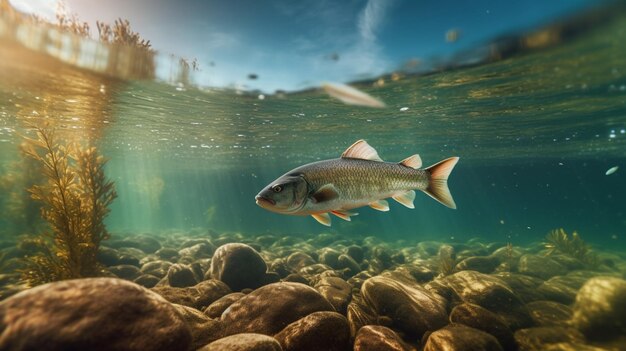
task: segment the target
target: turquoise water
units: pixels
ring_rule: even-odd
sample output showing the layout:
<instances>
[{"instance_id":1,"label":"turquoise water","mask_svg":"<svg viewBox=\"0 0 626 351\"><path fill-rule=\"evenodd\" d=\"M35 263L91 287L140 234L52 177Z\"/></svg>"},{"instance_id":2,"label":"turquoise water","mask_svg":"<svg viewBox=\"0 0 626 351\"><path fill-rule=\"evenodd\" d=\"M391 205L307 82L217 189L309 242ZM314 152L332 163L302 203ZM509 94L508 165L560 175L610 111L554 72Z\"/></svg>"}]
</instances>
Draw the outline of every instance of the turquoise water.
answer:
<instances>
[{"instance_id":1,"label":"turquoise water","mask_svg":"<svg viewBox=\"0 0 626 351\"><path fill-rule=\"evenodd\" d=\"M317 89L290 93L268 94L167 84L162 82L110 78L79 69L16 45L4 45L3 50L9 59L0 63L0 176L20 179L20 135L32 135L25 123L48 123L58 129L67 140L92 142L109 161L106 174L115 182L118 195L106 224L112 233L157 232L174 229L211 228L220 231L306 233L331 232L392 238L468 238L478 236L493 240L518 243L542 239L549 230L560 227L578 231L585 240L602 245L626 246L625 196L626 116L626 51L626 15L617 14L574 37L540 50L527 49L502 60L426 74L403 73L353 85L387 103L383 110L344 105ZM398 161L419 152L426 166L453 155L461 158L448 183L459 209L453 211L418 193L413 211L393 202L390 213L382 213L364 207L351 223L334 218L332 228L323 227L309 217L293 217L271 213L255 205L254 194L278 176L302 164L338 156L357 139L366 139L386 161ZM1 235L9 237L29 231L22 218L4 214L0 219ZM25 190L25 183L4 183L10 185L0 197L0 206L8 206L14 193ZM608 176L604 173L614 165L622 168Z\"/></svg>"}]
</instances>

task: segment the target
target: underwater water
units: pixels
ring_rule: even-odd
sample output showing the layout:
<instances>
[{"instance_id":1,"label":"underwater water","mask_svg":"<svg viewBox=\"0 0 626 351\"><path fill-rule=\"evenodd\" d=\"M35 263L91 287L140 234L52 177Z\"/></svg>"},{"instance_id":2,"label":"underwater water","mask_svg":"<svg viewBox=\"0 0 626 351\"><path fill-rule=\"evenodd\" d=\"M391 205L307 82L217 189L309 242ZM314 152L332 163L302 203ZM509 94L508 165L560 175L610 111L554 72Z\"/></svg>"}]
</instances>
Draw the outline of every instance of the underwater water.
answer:
<instances>
[{"instance_id":1,"label":"underwater water","mask_svg":"<svg viewBox=\"0 0 626 351\"><path fill-rule=\"evenodd\" d=\"M551 229L564 228L567 233L575 232L597 252L604 252L612 260L604 275L623 277L626 272L626 68L626 12L621 12L569 38L538 49L528 48L504 58L421 73L399 72L351 85L385 102L385 109L345 105L316 88L297 92L263 93L118 77L83 69L4 38L0 39L0 189L0 240L5 248L12 246L20 235L37 234L40 206L28 202L33 170L19 150L25 136L34 138L33 125L53 127L61 141L92 144L107 159L106 176L114 182L117 194L105 223L115 245L138 234L157 239L162 247L180 245L184 238L201 238L210 230L214 246L231 241L255 243L267 261L292 254L300 246L284 241L280 254L264 247L263 237L292 237L321 249L328 237L351 244L389 243L391 253L404 252L409 262L410 246L430 253L435 261L442 249L437 245L430 252L417 244L421 242L455 243L457 254L477 242L485 248L491 243L510 244L520 251L538 249ZM331 227L322 226L309 216L291 216L272 213L256 205L254 196L269 183L291 169L311 162L339 157L346 148L359 139L365 139L385 161L398 162L417 152L427 166L454 155L461 158L447 182L458 208L452 211L418 191L413 210L391 201L389 213L362 207L349 223L334 216ZM419 338L396 324L386 323L419 348ZM586 342L577 335L566 341L574 349ZM487 252L458 255L458 261L471 256L486 256L494 251ZM570 307L574 302L572 296L555 300ZM618 343L595 346L618 350L625 345ZM623 319L625 312L613 311Z\"/></svg>"}]
</instances>

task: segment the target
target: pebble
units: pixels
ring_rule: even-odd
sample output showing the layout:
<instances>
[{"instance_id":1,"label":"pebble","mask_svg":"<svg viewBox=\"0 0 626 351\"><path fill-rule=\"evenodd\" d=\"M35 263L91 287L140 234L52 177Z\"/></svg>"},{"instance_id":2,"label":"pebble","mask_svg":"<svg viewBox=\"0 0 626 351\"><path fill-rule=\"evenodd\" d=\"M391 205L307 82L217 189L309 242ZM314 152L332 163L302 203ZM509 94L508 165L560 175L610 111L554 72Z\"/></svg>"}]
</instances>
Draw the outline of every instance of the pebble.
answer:
<instances>
[{"instance_id":1,"label":"pebble","mask_svg":"<svg viewBox=\"0 0 626 351\"><path fill-rule=\"evenodd\" d=\"M62 281L42 285L22 292L0 302L0 329L2 333L0 337L0 349L5 350L185 350L191 345L192 336L189 328L175 308L160 296L132 282L115 278L89 278Z\"/></svg>"}]
</instances>

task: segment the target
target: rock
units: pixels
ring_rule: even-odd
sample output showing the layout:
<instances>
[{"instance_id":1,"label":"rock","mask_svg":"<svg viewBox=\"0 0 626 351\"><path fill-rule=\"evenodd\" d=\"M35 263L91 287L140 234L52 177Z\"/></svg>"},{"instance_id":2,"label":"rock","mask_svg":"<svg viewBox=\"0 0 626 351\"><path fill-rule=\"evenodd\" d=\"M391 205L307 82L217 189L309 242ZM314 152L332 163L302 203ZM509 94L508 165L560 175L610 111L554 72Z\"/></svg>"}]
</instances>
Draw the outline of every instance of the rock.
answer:
<instances>
[{"instance_id":1,"label":"rock","mask_svg":"<svg viewBox=\"0 0 626 351\"><path fill-rule=\"evenodd\" d=\"M393 328L400 330L408 335L421 338L426 331L440 328L447 324L446 302L442 297L432 293L417 284L412 285L404 284L387 277L377 276L366 280L363 284L361 292L365 300L379 316L388 316L393 322Z\"/></svg>"},{"instance_id":2,"label":"rock","mask_svg":"<svg viewBox=\"0 0 626 351\"><path fill-rule=\"evenodd\" d=\"M500 317L486 309L477 305L465 303L456 306L449 315L450 322L455 323L462 324L488 333L496 338L501 346L506 350L512 350L516 347L512 331Z\"/></svg>"},{"instance_id":3,"label":"rock","mask_svg":"<svg viewBox=\"0 0 626 351\"><path fill-rule=\"evenodd\" d=\"M188 266L180 264L172 264L167 273L166 278L169 286L174 287L178 287L182 288L196 285L197 283L195 276L192 270Z\"/></svg>"},{"instance_id":4,"label":"rock","mask_svg":"<svg viewBox=\"0 0 626 351\"><path fill-rule=\"evenodd\" d=\"M538 278L520 274L507 272L502 272L494 275L496 277L500 279L513 290L516 295L525 303L538 300L543 300L546 298L542 293L538 292L538 288L544 281Z\"/></svg>"},{"instance_id":5,"label":"rock","mask_svg":"<svg viewBox=\"0 0 626 351\"><path fill-rule=\"evenodd\" d=\"M114 274L121 279L132 280L138 277L141 273L138 267L131 265L116 265L118 266L113 266L109 267L109 271Z\"/></svg>"},{"instance_id":6,"label":"rock","mask_svg":"<svg viewBox=\"0 0 626 351\"><path fill-rule=\"evenodd\" d=\"M178 251L175 249L166 247L158 250L154 253L161 259L166 260L172 262L178 259L179 255Z\"/></svg>"},{"instance_id":7,"label":"rock","mask_svg":"<svg viewBox=\"0 0 626 351\"><path fill-rule=\"evenodd\" d=\"M333 307L324 297L311 287L298 283L279 282L267 285L259 288L235 302L221 315L221 319L231 333L250 332L272 335L278 332L285 326L314 312L321 311L334 311Z\"/></svg>"},{"instance_id":8,"label":"rock","mask_svg":"<svg viewBox=\"0 0 626 351\"><path fill-rule=\"evenodd\" d=\"M438 291L445 296L449 296L454 300L460 300L465 302L479 305L497 314L504 319L509 327L514 330L532 325L532 321L521 299L501 280L492 275L488 275L473 271L461 271L433 282L427 284L427 288ZM446 288L451 290L446 293Z\"/></svg>"},{"instance_id":9,"label":"rock","mask_svg":"<svg viewBox=\"0 0 626 351\"><path fill-rule=\"evenodd\" d=\"M355 339L353 351L408 351L413 349L405 343L393 330L383 326L368 325L359 329Z\"/></svg>"},{"instance_id":10,"label":"rock","mask_svg":"<svg viewBox=\"0 0 626 351\"><path fill-rule=\"evenodd\" d=\"M494 257L488 256L472 256L474 257L469 257L463 260L456 265L456 271L469 270L477 271L483 273L491 273L500 263L498 259Z\"/></svg>"},{"instance_id":11,"label":"rock","mask_svg":"<svg viewBox=\"0 0 626 351\"><path fill-rule=\"evenodd\" d=\"M283 351L277 340L267 335L251 333L241 333L239 334L235 334L215 341L197 350L199 351Z\"/></svg>"},{"instance_id":12,"label":"rock","mask_svg":"<svg viewBox=\"0 0 626 351\"><path fill-rule=\"evenodd\" d=\"M121 264L120 259L120 255L118 251L112 248L104 246L101 246L98 251L97 256L97 260L106 266L113 266Z\"/></svg>"},{"instance_id":13,"label":"rock","mask_svg":"<svg viewBox=\"0 0 626 351\"><path fill-rule=\"evenodd\" d=\"M188 247L183 248L178 251L178 253L182 259L184 257L188 257L194 260L198 260L204 258L211 258L215 250L215 246L202 242L195 245Z\"/></svg>"},{"instance_id":14,"label":"rock","mask_svg":"<svg viewBox=\"0 0 626 351\"><path fill-rule=\"evenodd\" d=\"M173 350L188 350L192 340L190 329L173 306L158 295L134 283L114 278L89 278L63 281L42 285L10 297L0 303L0 349L5 350Z\"/></svg>"},{"instance_id":15,"label":"rock","mask_svg":"<svg viewBox=\"0 0 626 351\"><path fill-rule=\"evenodd\" d=\"M342 269L347 270L347 272L345 276L350 277L356 274L361 271L361 268L355 260L354 260L349 256L345 254L341 254L338 259L337 267L341 270Z\"/></svg>"},{"instance_id":16,"label":"rock","mask_svg":"<svg viewBox=\"0 0 626 351\"><path fill-rule=\"evenodd\" d=\"M564 343L557 343L546 345L541 349L544 351L607 351L607 348L603 348L591 346L592 345L587 345L580 343L562 342ZM618 347L613 349L618 350Z\"/></svg>"},{"instance_id":17,"label":"rock","mask_svg":"<svg viewBox=\"0 0 626 351\"><path fill-rule=\"evenodd\" d=\"M576 329L569 327L549 326L551 327L536 327L517 330L514 335L516 341L521 351L540 351L545 350L548 344L568 342L569 343L577 343L584 344L584 336Z\"/></svg>"},{"instance_id":18,"label":"rock","mask_svg":"<svg viewBox=\"0 0 626 351\"><path fill-rule=\"evenodd\" d=\"M537 277L545 280L558 275L563 275L567 273L567 269L562 265L548 257L530 254L524 254L519 261L518 271L523 274Z\"/></svg>"},{"instance_id":19,"label":"rock","mask_svg":"<svg viewBox=\"0 0 626 351\"><path fill-rule=\"evenodd\" d=\"M578 292L573 309L572 325L580 330L591 340L601 340L626 335L626 280L613 277L596 277L587 281Z\"/></svg>"},{"instance_id":20,"label":"rock","mask_svg":"<svg viewBox=\"0 0 626 351\"><path fill-rule=\"evenodd\" d=\"M172 263L165 261L158 260L156 261L152 261L145 264L141 268L141 272L145 274L149 274L161 278L165 277Z\"/></svg>"},{"instance_id":21,"label":"rock","mask_svg":"<svg viewBox=\"0 0 626 351\"><path fill-rule=\"evenodd\" d=\"M572 316L572 309L566 305L560 303L549 301L534 301L526 305L533 320L535 325L540 326L565 325Z\"/></svg>"},{"instance_id":22,"label":"rock","mask_svg":"<svg viewBox=\"0 0 626 351\"><path fill-rule=\"evenodd\" d=\"M309 255L305 253L301 252L295 252L287 257L286 263L289 268L293 271L297 271L304 267L316 264L317 262Z\"/></svg>"},{"instance_id":23,"label":"rock","mask_svg":"<svg viewBox=\"0 0 626 351\"><path fill-rule=\"evenodd\" d=\"M240 291L245 288L250 288L254 289L262 286L265 282L265 274L268 266L258 252L248 245L237 243L230 243L219 247L212 258L210 270L210 276L224 282L234 291Z\"/></svg>"},{"instance_id":24,"label":"rock","mask_svg":"<svg viewBox=\"0 0 626 351\"><path fill-rule=\"evenodd\" d=\"M303 284L307 285L310 283L309 282L306 278L301 275L297 273L292 273L285 277L284 280L286 282L294 282Z\"/></svg>"},{"instance_id":25,"label":"rock","mask_svg":"<svg viewBox=\"0 0 626 351\"><path fill-rule=\"evenodd\" d=\"M150 289L163 297L170 302L195 308L195 309L202 310L218 299L227 294L231 293L230 289L222 282L214 279L203 281L192 287L181 288L165 286L158 286Z\"/></svg>"},{"instance_id":26,"label":"rock","mask_svg":"<svg viewBox=\"0 0 626 351\"><path fill-rule=\"evenodd\" d=\"M143 274L133 280L135 283L140 285L146 288L151 288L155 286L159 283L160 279L158 277L151 275L147 274Z\"/></svg>"},{"instance_id":27,"label":"rock","mask_svg":"<svg viewBox=\"0 0 626 351\"><path fill-rule=\"evenodd\" d=\"M459 324L451 324L443 328L435 331L430 334L425 344L424 351L458 350L504 351L502 347L494 336L480 330L469 327Z\"/></svg>"},{"instance_id":28,"label":"rock","mask_svg":"<svg viewBox=\"0 0 626 351\"><path fill-rule=\"evenodd\" d=\"M566 276L558 276L551 278L539 286L537 290L540 293L545 297L545 300L551 300L568 305L574 302L577 293L580 288L589 278L585 277L568 275Z\"/></svg>"},{"instance_id":29,"label":"rock","mask_svg":"<svg viewBox=\"0 0 626 351\"><path fill-rule=\"evenodd\" d=\"M336 311L345 314L346 312L347 306L350 301L352 292L352 287L343 279L336 277L322 277L315 286L315 287L320 293L323 296L332 304Z\"/></svg>"},{"instance_id":30,"label":"rock","mask_svg":"<svg viewBox=\"0 0 626 351\"><path fill-rule=\"evenodd\" d=\"M362 327L378 323L378 317L375 312L364 300L360 293L354 293L352 296L352 301L348 304L347 313L348 322L350 327L351 337L354 338Z\"/></svg>"},{"instance_id":31,"label":"rock","mask_svg":"<svg viewBox=\"0 0 626 351\"><path fill-rule=\"evenodd\" d=\"M209 317L219 319L221 315L231 304L245 296L246 295L240 292L234 292L236 293L231 293L224 296L215 301L208 306L203 312Z\"/></svg>"},{"instance_id":32,"label":"rock","mask_svg":"<svg viewBox=\"0 0 626 351\"><path fill-rule=\"evenodd\" d=\"M364 258L364 251L362 247L356 245L352 245L346 248L346 254L350 256L352 259L358 263L362 262Z\"/></svg>"},{"instance_id":33,"label":"rock","mask_svg":"<svg viewBox=\"0 0 626 351\"><path fill-rule=\"evenodd\" d=\"M327 265L333 268L338 268L337 263L338 265L338 260L341 253L338 251L331 248L322 248L319 253L320 263Z\"/></svg>"},{"instance_id":34,"label":"rock","mask_svg":"<svg viewBox=\"0 0 626 351\"><path fill-rule=\"evenodd\" d=\"M273 337L281 344L284 351L315 351L319 350L340 351L348 349L350 345L350 331L347 320L343 315L335 312L314 312L288 325Z\"/></svg>"},{"instance_id":35,"label":"rock","mask_svg":"<svg viewBox=\"0 0 626 351\"><path fill-rule=\"evenodd\" d=\"M145 253L153 253L160 249L161 245L159 241L150 236L146 235L139 235L132 237L123 239L120 243L121 247L129 247L136 248L141 250Z\"/></svg>"},{"instance_id":36,"label":"rock","mask_svg":"<svg viewBox=\"0 0 626 351\"><path fill-rule=\"evenodd\" d=\"M191 349L195 350L209 343L219 339L223 336L223 327L220 321L212 319L196 309L186 306L176 304L172 304L177 310L191 330L192 340Z\"/></svg>"}]
</instances>

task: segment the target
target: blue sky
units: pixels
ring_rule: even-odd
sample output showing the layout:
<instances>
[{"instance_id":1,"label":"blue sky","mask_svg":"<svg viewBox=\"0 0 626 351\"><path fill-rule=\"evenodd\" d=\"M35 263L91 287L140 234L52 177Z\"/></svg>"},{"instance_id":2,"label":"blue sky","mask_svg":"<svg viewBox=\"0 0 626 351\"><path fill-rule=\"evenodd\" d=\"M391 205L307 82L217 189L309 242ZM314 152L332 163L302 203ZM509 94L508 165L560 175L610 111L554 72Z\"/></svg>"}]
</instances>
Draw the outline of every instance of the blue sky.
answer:
<instances>
[{"instance_id":1,"label":"blue sky","mask_svg":"<svg viewBox=\"0 0 626 351\"><path fill-rule=\"evenodd\" d=\"M302 1L208 0L66 0L67 7L82 19L94 25L97 19L112 23L118 16L129 19L134 30L152 42L154 48L164 53L171 53L190 58L197 58L202 68L197 80L200 85L244 87L272 92L277 89L293 90L317 85L324 81L347 81L375 76L395 70L411 59L428 60L434 57L445 57L461 50L479 45L498 35L528 30L594 3L590 0L457 0L441 1L419 0L347 0L343 1L321 0ZM53 13L57 0L10 0L15 4L30 11L46 15ZM458 41L453 43L446 42L444 33L453 28L458 29L460 36ZM247 79L251 72L259 76L256 80ZM333 54L338 55L338 61L331 58Z\"/></svg>"}]
</instances>

